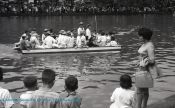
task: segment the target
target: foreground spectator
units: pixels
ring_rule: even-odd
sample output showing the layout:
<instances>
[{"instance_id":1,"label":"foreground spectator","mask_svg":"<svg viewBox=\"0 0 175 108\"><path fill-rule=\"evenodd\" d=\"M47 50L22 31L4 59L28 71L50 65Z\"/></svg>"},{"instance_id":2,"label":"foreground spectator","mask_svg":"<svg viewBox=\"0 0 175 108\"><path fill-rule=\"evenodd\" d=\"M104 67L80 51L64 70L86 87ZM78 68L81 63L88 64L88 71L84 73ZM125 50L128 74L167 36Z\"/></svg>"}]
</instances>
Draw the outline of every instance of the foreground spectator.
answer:
<instances>
[{"instance_id":1,"label":"foreground spectator","mask_svg":"<svg viewBox=\"0 0 175 108\"><path fill-rule=\"evenodd\" d=\"M0 108L11 108L12 107L14 103L10 94L8 90L0 87ZM1 67L0 69L0 81L4 80L3 79L3 71Z\"/></svg>"},{"instance_id":2,"label":"foreground spectator","mask_svg":"<svg viewBox=\"0 0 175 108\"><path fill-rule=\"evenodd\" d=\"M110 107L111 108L134 108L134 105L135 101L134 103L135 97L134 99L135 92L131 90L132 84L132 80L130 76L128 75L122 75L120 78L120 87L115 89L111 97L111 102L113 102Z\"/></svg>"},{"instance_id":3,"label":"foreground spectator","mask_svg":"<svg viewBox=\"0 0 175 108\"><path fill-rule=\"evenodd\" d=\"M29 108L59 108L59 104L60 106L59 102L60 102L59 98L59 94L55 92L54 93L51 89L53 86L55 82L55 72L53 70L49 69L45 69L42 73L42 78L43 86L37 90L32 94L32 96L31 100L32 100L29 104Z\"/></svg>"},{"instance_id":4,"label":"foreground spectator","mask_svg":"<svg viewBox=\"0 0 175 108\"><path fill-rule=\"evenodd\" d=\"M60 94L62 95L60 96L62 101L61 102L61 108L80 108L82 99L78 94L76 91L78 88L78 82L77 78L73 77L75 76L70 75L69 77L65 79L65 88L67 93Z\"/></svg>"},{"instance_id":5,"label":"foreground spectator","mask_svg":"<svg viewBox=\"0 0 175 108\"><path fill-rule=\"evenodd\" d=\"M29 104L31 102L31 98L32 94L37 88L37 78L33 76L29 76L25 77L23 81L24 85L24 87L28 89L28 91L24 93L20 96L20 103L23 108L28 108L27 104L28 106L28 102Z\"/></svg>"}]
</instances>

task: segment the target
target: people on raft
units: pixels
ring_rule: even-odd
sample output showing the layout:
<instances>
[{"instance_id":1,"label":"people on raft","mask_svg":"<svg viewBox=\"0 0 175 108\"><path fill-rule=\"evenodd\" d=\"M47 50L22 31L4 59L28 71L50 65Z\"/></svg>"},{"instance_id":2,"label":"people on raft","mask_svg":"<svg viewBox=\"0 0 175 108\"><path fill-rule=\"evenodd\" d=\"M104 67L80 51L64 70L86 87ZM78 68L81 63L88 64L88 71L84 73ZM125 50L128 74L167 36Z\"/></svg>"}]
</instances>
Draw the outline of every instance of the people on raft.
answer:
<instances>
[{"instance_id":1,"label":"people on raft","mask_svg":"<svg viewBox=\"0 0 175 108\"><path fill-rule=\"evenodd\" d=\"M55 34L52 29L44 29L44 31L40 40L40 37L36 31L36 29L32 29L29 36L27 32L22 35L20 40L21 40L19 44L20 44L19 46L21 50L38 49L38 48L41 49L60 48L72 48L91 47L95 47L114 46L118 46L118 44L115 39L114 33L113 32L105 33L105 32L101 30L98 34L96 31L91 32L91 26L92 25L88 24L85 32L83 25L83 22L80 22L80 26L76 32L76 30L75 28L70 31L60 30L58 35ZM30 37L29 41L28 42L28 37Z\"/></svg>"},{"instance_id":2,"label":"people on raft","mask_svg":"<svg viewBox=\"0 0 175 108\"><path fill-rule=\"evenodd\" d=\"M29 50L31 47L30 42L28 40L28 36L25 34L24 33L21 37L19 44L20 45L20 49L23 50Z\"/></svg>"},{"instance_id":3,"label":"people on raft","mask_svg":"<svg viewBox=\"0 0 175 108\"><path fill-rule=\"evenodd\" d=\"M46 36L43 42L44 42L42 46L44 48L48 48L46 49L53 48L58 48L58 44L57 46L56 41L54 38L54 35L52 34L50 30L47 30L46 34L44 35Z\"/></svg>"},{"instance_id":4,"label":"people on raft","mask_svg":"<svg viewBox=\"0 0 175 108\"><path fill-rule=\"evenodd\" d=\"M83 32L85 32L85 30L83 26L83 22L81 22L80 21L79 26L77 30L77 35L79 35Z\"/></svg>"}]
</instances>

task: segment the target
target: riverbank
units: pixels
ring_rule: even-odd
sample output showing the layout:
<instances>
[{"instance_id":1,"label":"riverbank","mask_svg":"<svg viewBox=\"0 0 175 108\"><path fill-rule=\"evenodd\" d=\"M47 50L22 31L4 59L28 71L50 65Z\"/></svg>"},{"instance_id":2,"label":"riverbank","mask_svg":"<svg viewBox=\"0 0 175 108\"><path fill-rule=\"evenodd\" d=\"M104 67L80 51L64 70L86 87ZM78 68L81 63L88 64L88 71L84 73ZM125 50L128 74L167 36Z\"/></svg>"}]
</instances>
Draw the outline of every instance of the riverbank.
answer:
<instances>
[{"instance_id":1,"label":"riverbank","mask_svg":"<svg viewBox=\"0 0 175 108\"><path fill-rule=\"evenodd\" d=\"M125 11L127 12L110 12L104 13L106 12L92 13L87 13L89 12L85 13L74 13L70 12L66 13L0 13L0 17L4 17L17 16L83 16L81 15L86 16L86 15L90 16L93 15L91 16L96 15L142 15L147 14L145 15L152 14L165 15L169 14L170 15L174 14L171 12L159 12L157 11L153 12L155 11L151 12L153 11L147 12L129 12Z\"/></svg>"}]
</instances>

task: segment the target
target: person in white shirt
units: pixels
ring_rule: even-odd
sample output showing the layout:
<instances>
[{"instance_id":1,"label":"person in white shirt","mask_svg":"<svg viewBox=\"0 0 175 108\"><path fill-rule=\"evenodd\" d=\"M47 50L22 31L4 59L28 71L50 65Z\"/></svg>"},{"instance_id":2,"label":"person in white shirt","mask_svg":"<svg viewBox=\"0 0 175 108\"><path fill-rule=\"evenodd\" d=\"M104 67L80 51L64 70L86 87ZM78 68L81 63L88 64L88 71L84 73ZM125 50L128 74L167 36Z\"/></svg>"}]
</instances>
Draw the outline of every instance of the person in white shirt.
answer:
<instances>
[{"instance_id":1,"label":"person in white shirt","mask_svg":"<svg viewBox=\"0 0 175 108\"><path fill-rule=\"evenodd\" d=\"M32 49L39 48L43 48L40 44L38 37L39 39L39 35L36 33L32 33L31 35L30 42Z\"/></svg>"},{"instance_id":2,"label":"person in white shirt","mask_svg":"<svg viewBox=\"0 0 175 108\"><path fill-rule=\"evenodd\" d=\"M106 46L118 46L119 44L115 41L115 37L113 36L112 35L111 40L109 43L108 42Z\"/></svg>"},{"instance_id":3,"label":"person in white shirt","mask_svg":"<svg viewBox=\"0 0 175 108\"><path fill-rule=\"evenodd\" d=\"M85 30L83 26L83 22L80 22L79 27L77 30L77 35L79 35L83 32L85 32Z\"/></svg>"},{"instance_id":4,"label":"person in white shirt","mask_svg":"<svg viewBox=\"0 0 175 108\"><path fill-rule=\"evenodd\" d=\"M65 31L63 30L61 30L58 38L57 37L57 42L58 48L66 48L67 46L68 40L68 36L65 35L67 35Z\"/></svg>"},{"instance_id":5,"label":"person in white shirt","mask_svg":"<svg viewBox=\"0 0 175 108\"><path fill-rule=\"evenodd\" d=\"M3 100L1 101L0 102L0 108L12 108L12 107L14 104L13 100L9 91L10 90L5 89L1 87L0 88L0 100ZM1 67L0 69L0 81L4 80L3 79L3 71Z\"/></svg>"},{"instance_id":6,"label":"person in white shirt","mask_svg":"<svg viewBox=\"0 0 175 108\"><path fill-rule=\"evenodd\" d=\"M68 31L67 33L68 39L67 48L73 48L74 46L75 40L74 36L72 32Z\"/></svg>"},{"instance_id":7,"label":"person in white shirt","mask_svg":"<svg viewBox=\"0 0 175 108\"><path fill-rule=\"evenodd\" d=\"M135 108L135 91L131 90L132 84L132 80L130 76L125 74L126 75L122 75L120 78L120 87L115 89L114 92L113 92L110 100L112 101L110 102L114 102L110 105L110 108Z\"/></svg>"},{"instance_id":8,"label":"person in white shirt","mask_svg":"<svg viewBox=\"0 0 175 108\"><path fill-rule=\"evenodd\" d=\"M49 30L47 33L47 36L44 41L43 47L46 48L52 48L57 47L56 42L56 41L53 37L53 35L52 37Z\"/></svg>"},{"instance_id":9,"label":"person in white shirt","mask_svg":"<svg viewBox=\"0 0 175 108\"><path fill-rule=\"evenodd\" d=\"M23 81L24 85L24 87L28 89L28 91L24 92L26 93L21 94L20 99L20 105L24 108L28 108L28 104L30 103L32 94L37 88L37 78L34 76L29 76L25 77Z\"/></svg>"},{"instance_id":10,"label":"person in white shirt","mask_svg":"<svg viewBox=\"0 0 175 108\"><path fill-rule=\"evenodd\" d=\"M42 42L43 44L46 37L46 34L48 30L49 29L44 29L44 31L42 35Z\"/></svg>"},{"instance_id":11,"label":"person in white shirt","mask_svg":"<svg viewBox=\"0 0 175 108\"><path fill-rule=\"evenodd\" d=\"M91 37L91 29L90 31L91 27L88 23L86 30L86 36L88 41Z\"/></svg>"}]
</instances>

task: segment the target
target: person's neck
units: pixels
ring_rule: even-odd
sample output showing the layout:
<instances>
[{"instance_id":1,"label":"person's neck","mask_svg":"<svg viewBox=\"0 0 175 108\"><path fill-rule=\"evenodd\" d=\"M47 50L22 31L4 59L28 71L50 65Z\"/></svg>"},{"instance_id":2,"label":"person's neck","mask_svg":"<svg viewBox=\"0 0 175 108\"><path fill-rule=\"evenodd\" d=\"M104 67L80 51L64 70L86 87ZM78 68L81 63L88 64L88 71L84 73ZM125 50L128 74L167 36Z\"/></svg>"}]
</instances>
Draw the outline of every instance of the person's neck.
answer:
<instances>
[{"instance_id":1,"label":"person's neck","mask_svg":"<svg viewBox=\"0 0 175 108\"><path fill-rule=\"evenodd\" d=\"M43 87L42 85L41 89L46 90L50 90L51 88L52 87L48 84L47 86L47 84L43 84Z\"/></svg>"},{"instance_id":2,"label":"person's neck","mask_svg":"<svg viewBox=\"0 0 175 108\"><path fill-rule=\"evenodd\" d=\"M37 89L35 88L28 88L28 91L35 91Z\"/></svg>"},{"instance_id":3,"label":"person's neck","mask_svg":"<svg viewBox=\"0 0 175 108\"><path fill-rule=\"evenodd\" d=\"M144 44L148 43L149 42L151 41L145 40L144 39Z\"/></svg>"}]
</instances>

